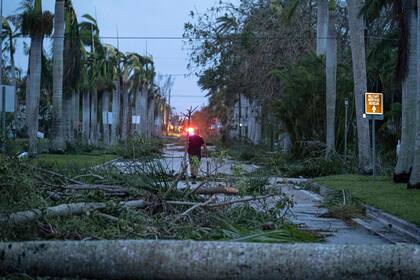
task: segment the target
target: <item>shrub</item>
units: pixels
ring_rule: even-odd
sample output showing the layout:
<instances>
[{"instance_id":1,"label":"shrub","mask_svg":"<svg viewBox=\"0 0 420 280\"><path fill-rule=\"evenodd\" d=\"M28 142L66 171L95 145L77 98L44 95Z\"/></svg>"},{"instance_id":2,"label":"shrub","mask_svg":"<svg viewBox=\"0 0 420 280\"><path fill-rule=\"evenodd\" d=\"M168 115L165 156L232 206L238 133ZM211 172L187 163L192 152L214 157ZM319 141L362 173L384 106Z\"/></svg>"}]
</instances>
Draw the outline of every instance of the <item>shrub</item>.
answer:
<instances>
[{"instance_id":1,"label":"shrub","mask_svg":"<svg viewBox=\"0 0 420 280\"><path fill-rule=\"evenodd\" d=\"M337 155L329 159L322 157L312 158L290 166L286 172L288 176L296 177L300 176L312 178L313 177L325 176L341 174L346 173L352 173L356 171L356 167L354 159L346 160L338 155Z\"/></svg>"}]
</instances>

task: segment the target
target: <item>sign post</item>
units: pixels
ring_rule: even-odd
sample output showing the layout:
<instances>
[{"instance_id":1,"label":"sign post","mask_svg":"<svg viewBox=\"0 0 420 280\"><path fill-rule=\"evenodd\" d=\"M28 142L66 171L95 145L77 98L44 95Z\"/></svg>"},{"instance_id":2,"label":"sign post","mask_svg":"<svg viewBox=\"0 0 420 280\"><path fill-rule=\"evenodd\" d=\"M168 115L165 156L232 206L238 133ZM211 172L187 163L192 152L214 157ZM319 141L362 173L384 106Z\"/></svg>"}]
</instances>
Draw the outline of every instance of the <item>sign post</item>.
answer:
<instances>
[{"instance_id":1,"label":"sign post","mask_svg":"<svg viewBox=\"0 0 420 280\"><path fill-rule=\"evenodd\" d=\"M375 120L383 120L384 116L383 115L383 93L371 93L367 92L369 93L365 93L365 114L372 122L372 166L373 176L376 176L376 141L375 136L376 132L375 129Z\"/></svg>"}]
</instances>

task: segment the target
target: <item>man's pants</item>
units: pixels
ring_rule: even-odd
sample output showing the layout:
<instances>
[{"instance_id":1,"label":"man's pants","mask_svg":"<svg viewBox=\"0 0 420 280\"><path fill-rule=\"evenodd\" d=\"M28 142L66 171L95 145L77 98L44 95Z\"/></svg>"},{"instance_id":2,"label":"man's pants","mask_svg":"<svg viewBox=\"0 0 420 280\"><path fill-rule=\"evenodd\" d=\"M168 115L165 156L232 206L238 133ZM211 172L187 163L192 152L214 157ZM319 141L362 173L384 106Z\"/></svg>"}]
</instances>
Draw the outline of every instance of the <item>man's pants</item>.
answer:
<instances>
[{"instance_id":1,"label":"man's pants","mask_svg":"<svg viewBox=\"0 0 420 280\"><path fill-rule=\"evenodd\" d=\"M189 158L191 172L191 176L194 178L197 177L199 168L200 167L201 155L191 155L190 153Z\"/></svg>"}]
</instances>

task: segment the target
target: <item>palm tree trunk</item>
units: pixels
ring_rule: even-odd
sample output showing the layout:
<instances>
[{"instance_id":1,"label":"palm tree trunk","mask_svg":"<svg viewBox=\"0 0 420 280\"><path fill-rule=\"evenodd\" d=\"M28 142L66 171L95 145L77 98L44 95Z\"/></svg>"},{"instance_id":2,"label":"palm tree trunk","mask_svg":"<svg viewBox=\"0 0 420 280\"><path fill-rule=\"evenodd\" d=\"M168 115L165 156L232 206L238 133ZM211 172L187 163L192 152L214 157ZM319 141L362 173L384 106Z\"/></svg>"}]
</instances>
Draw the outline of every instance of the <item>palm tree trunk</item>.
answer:
<instances>
[{"instance_id":1,"label":"palm tree trunk","mask_svg":"<svg viewBox=\"0 0 420 280\"><path fill-rule=\"evenodd\" d=\"M148 106L148 110L147 125L148 123L147 130L147 138L150 138L155 135L154 126L155 128L155 109L156 109L155 105L156 105L155 99L156 98L152 97L149 102Z\"/></svg>"},{"instance_id":2,"label":"palm tree trunk","mask_svg":"<svg viewBox=\"0 0 420 280\"><path fill-rule=\"evenodd\" d=\"M65 143L63 135L63 128L62 124L63 112L63 73L64 33L64 0L56 0L55 5L54 27L55 31L54 35L53 52L53 78L52 123L52 135L51 150L56 151L63 152L65 148Z\"/></svg>"},{"instance_id":3,"label":"palm tree trunk","mask_svg":"<svg viewBox=\"0 0 420 280\"><path fill-rule=\"evenodd\" d=\"M316 49L316 53L318 56L327 54L326 53L327 44L328 22L328 0L318 0L317 22L317 34Z\"/></svg>"},{"instance_id":4,"label":"palm tree trunk","mask_svg":"<svg viewBox=\"0 0 420 280\"><path fill-rule=\"evenodd\" d=\"M394 181L400 183L406 183L409 181L414 157L415 136L416 118L416 108L417 72L417 32L417 23L415 11L415 0L407 0L411 2L407 4L407 21L409 33L408 44L408 65L407 74L402 83L402 120L401 143L401 147L394 173Z\"/></svg>"},{"instance_id":5,"label":"palm tree trunk","mask_svg":"<svg viewBox=\"0 0 420 280\"><path fill-rule=\"evenodd\" d=\"M73 99L72 94L65 94L64 96L63 111L63 122L62 124L66 143L73 143L74 137L74 135L72 131L72 117L73 113L72 109L73 105Z\"/></svg>"},{"instance_id":6,"label":"palm tree trunk","mask_svg":"<svg viewBox=\"0 0 420 280\"><path fill-rule=\"evenodd\" d=\"M126 140L128 136L129 120L129 97L128 86L125 82L123 86L122 107L122 125L121 138L124 142Z\"/></svg>"},{"instance_id":7,"label":"palm tree trunk","mask_svg":"<svg viewBox=\"0 0 420 280\"><path fill-rule=\"evenodd\" d=\"M408 185L408 188L415 188L420 189L420 79L417 79L416 98L415 106L416 112L415 135L414 155L413 166L410 178ZM417 73L420 73L420 35L419 37L420 31L420 17L418 16L420 11L420 0L417 0L417 11L416 30L412 31L416 33L417 61ZM410 20L410 28L412 24ZM414 37L413 33L410 34Z\"/></svg>"},{"instance_id":8,"label":"palm tree trunk","mask_svg":"<svg viewBox=\"0 0 420 280\"><path fill-rule=\"evenodd\" d=\"M39 108L39 104L41 84L41 74L42 52L42 46L43 36L33 36L31 39L30 73L29 86L29 95L27 107L28 112L27 115L27 120L29 140L29 155L34 157L37 153L37 136L38 128ZM28 88L27 91L28 94Z\"/></svg>"},{"instance_id":9,"label":"palm tree trunk","mask_svg":"<svg viewBox=\"0 0 420 280\"><path fill-rule=\"evenodd\" d=\"M336 39L335 18L335 11L329 11L328 28L328 35L326 57L326 142L327 148L326 153L326 157L330 157L331 155L335 153L335 125L336 103L336 83L337 61L337 43Z\"/></svg>"},{"instance_id":10,"label":"palm tree trunk","mask_svg":"<svg viewBox=\"0 0 420 280\"><path fill-rule=\"evenodd\" d=\"M84 144L89 144L90 126L90 95L88 90L83 91L82 110L82 140Z\"/></svg>"},{"instance_id":11,"label":"palm tree trunk","mask_svg":"<svg viewBox=\"0 0 420 280\"><path fill-rule=\"evenodd\" d=\"M76 139L77 138L81 136L79 134L80 112L80 94L79 90L76 90L73 94L72 108L73 108L72 128L74 134Z\"/></svg>"},{"instance_id":12,"label":"palm tree trunk","mask_svg":"<svg viewBox=\"0 0 420 280\"><path fill-rule=\"evenodd\" d=\"M134 89L133 103L133 116L140 116L140 124L138 124L132 123L132 133L136 133L135 134L141 135L141 127L144 120L141 116L141 92L138 88Z\"/></svg>"},{"instance_id":13,"label":"palm tree trunk","mask_svg":"<svg viewBox=\"0 0 420 280\"><path fill-rule=\"evenodd\" d=\"M102 105L103 131L103 139L104 143L108 145L110 142L109 124L108 121L105 121L109 118L107 117L109 110L109 93L106 89L102 94Z\"/></svg>"},{"instance_id":14,"label":"palm tree trunk","mask_svg":"<svg viewBox=\"0 0 420 280\"><path fill-rule=\"evenodd\" d=\"M354 82L354 89L356 112L357 131L358 141L359 172L363 174L369 173L372 169L370 159L370 142L369 123L367 119L363 118L364 110L364 95L367 90L366 63L365 50L365 43L364 36L365 22L364 18L359 16L362 5L362 0L348 0L349 26L350 44L351 46L353 70Z\"/></svg>"},{"instance_id":15,"label":"palm tree trunk","mask_svg":"<svg viewBox=\"0 0 420 280\"><path fill-rule=\"evenodd\" d=\"M118 134L119 128L120 110L120 85L119 81L117 81L113 84L115 84L115 89L113 90L112 103L112 114L113 118L112 122L111 141L112 144L114 145L118 143Z\"/></svg>"},{"instance_id":16,"label":"palm tree trunk","mask_svg":"<svg viewBox=\"0 0 420 280\"><path fill-rule=\"evenodd\" d=\"M148 90L145 85L141 90L140 95L140 113L141 125L140 123L141 131L141 135L144 137L148 137L148 128L149 124L148 115Z\"/></svg>"},{"instance_id":17,"label":"palm tree trunk","mask_svg":"<svg viewBox=\"0 0 420 280\"><path fill-rule=\"evenodd\" d=\"M11 45L10 48L10 52L11 70L12 68L11 77L11 84L14 88L15 102L14 113L13 118L16 126L19 120L18 118L19 116L19 99L16 94L16 77L14 53L13 49L15 45ZM12 44L13 42L9 43Z\"/></svg>"},{"instance_id":18,"label":"palm tree trunk","mask_svg":"<svg viewBox=\"0 0 420 280\"><path fill-rule=\"evenodd\" d=\"M90 140L91 144L96 144L99 138L99 133L98 128L99 128L98 124L98 120L97 116L98 112L98 94L96 88L93 88L91 92L91 99L90 108L91 106L90 113L90 122L91 120L90 127Z\"/></svg>"}]
</instances>

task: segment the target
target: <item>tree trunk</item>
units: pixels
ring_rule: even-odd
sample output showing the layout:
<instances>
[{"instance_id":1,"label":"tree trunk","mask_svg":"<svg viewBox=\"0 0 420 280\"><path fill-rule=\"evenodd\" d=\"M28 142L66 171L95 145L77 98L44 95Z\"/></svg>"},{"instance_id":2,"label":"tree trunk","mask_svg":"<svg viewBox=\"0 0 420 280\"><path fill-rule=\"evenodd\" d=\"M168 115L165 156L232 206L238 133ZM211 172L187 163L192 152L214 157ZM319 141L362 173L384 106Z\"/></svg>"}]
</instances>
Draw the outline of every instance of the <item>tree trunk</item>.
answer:
<instances>
[{"instance_id":1,"label":"tree trunk","mask_svg":"<svg viewBox=\"0 0 420 280\"><path fill-rule=\"evenodd\" d=\"M98 94L96 88L92 88L94 89L91 89L91 100L90 107L91 105L90 114L90 122L91 120L90 127L90 143L92 144L96 144L99 138L99 133L98 128L99 130L97 114L98 114Z\"/></svg>"},{"instance_id":2,"label":"tree trunk","mask_svg":"<svg viewBox=\"0 0 420 280\"><path fill-rule=\"evenodd\" d=\"M316 46L316 53L318 56L326 54L327 44L328 22L328 0L318 0L317 22L317 32L316 37L317 35Z\"/></svg>"},{"instance_id":3,"label":"tree trunk","mask_svg":"<svg viewBox=\"0 0 420 280\"><path fill-rule=\"evenodd\" d=\"M415 138L414 153L413 166L410 178L408 185L408 188L415 188L420 189L420 80L417 74L416 87L416 95L415 107L416 115L415 124L411 129L415 128ZM418 16L420 11L420 0L417 0L417 16L416 25L414 25L416 28L410 28L410 32L413 29L413 32L416 32L416 40L417 54L416 58L417 66L417 73L420 73L420 35L419 37L420 31L420 17ZM412 24L410 21L410 27ZM415 7L415 5L412 6Z\"/></svg>"},{"instance_id":4,"label":"tree trunk","mask_svg":"<svg viewBox=\"0 0 420 280\"><path fill-rule=\"evenodd\" d=\"M103 126L103 140L106 145L110 144L110 135L108 119L107 114L108 116L109 108L109 93L106 89L102 94L102 116L103 122L102 120Z\"/></svg>"},{"instance_id":5,"label":"tree trunk","mask_svg":"<svg viewBox=\"0 0 420 280\"><path fill-rule=\"evenodd\" d=\"M328 35L326 57L326 146L327 144L326 156L327 158L335 153L335 125L336 103L336 83L337 61L337 48L335 20L335 11L329 11L328 28Z\"/></svg>"},{"instance_id":6,"label":"tree trunk","mask_svg":"<svg viewBox=\"0 0 420 280\"><path fill-rule=\"evenodd\" d=\"M129 127L129 97L128 86L125 82L123 86L122 107L122 125L121 138L123 141L127 140Z\"/></svg>"},{"instance_id":7,"label":"tree trunk","mask_svg":"<svg viewBox=\"0 0 420 280\"><path fill-rule=\"evenodd\" d=\"M112 114L113 118L112 122L111 141L112 144L114 145L118 143L119 126L120 112L120 96L121 98L120 89L120 85L119 81L115 81L117 82L114 82L115 88L113 91L112 102Z\"/></svg>"},{"instance_id":8,"label":"tree trunk","mask_svg":"<svg viewBox=\"0 0 420 280\"><path fill-rule=\"evenodd\" d=\"M82 120L83 118L82 125L82 140L84 144L89 144L90 126L90 95L88 90L83 91L82 110Z\"/></svg>"},{"instance_id":9,"label":"tree trunk","mask_svg":"<svg viewBox=\"0 0 420 280\"><path fill-rule=\"evenodd\" d=\"M63 135L63 70L64 64L63 60L64 46L64 0L56 0L55 3L54 29L53 54L53 87L52 110L52 132L51 151L64 152L65 148L65 141Z\"/></svg>"},{"instance_id":10,"label":"tree trunk","mask_svg":"<svg viewBox=\"0 0 420 280\"><path fill-rule=\"evenodd\" d=\"M365 43L364 36L365 22L364 18L359 16L362 5L362 0L348 0L349 26L349 30L352 58L354 81L354 89L356 113L358 144L359 173L366 174L371 172L372 168L370 160L370 141L369 124L368 119L363 118L364 110L364 95L367 90L366 63L365 52Z\"/></svg>"},{"instance_id":11,"label":"tree trunk","mask_svg":"<svg viewBox=\"0 0 420 280\"><path fill-rule=\"evenodd\" d=\"M147 114L148 114L147 119L147 138L150 138L155 135L154 126L155 128L155 118L156 102L154 97L152 96L149 100Z\"/></svg>"},{"instance_id":12,"label":"tree trunk","mask_svg":"<svg viewBox=\"0 0 420 280\"><path fill-rule=\"evenodd\" d=\"M142 104L141 106L142 100L142 94L141 90L135 89L134 96L134 114L132 115L140 116L140 124L132 124L132 131L138 135L142 135L142 129L143 123L145 120L143 119L142 110Z\"/></svg>"},{"instance_id":13,"label":"tree trunk","mask_svg":"<svg viewBox=\"0 0 420 280\"><path fill-rule=\"evenodd\" d=\"M75 139L76 138L80 137L79 125L80 121L80 94L79 90L76 90L73 94L73 99L72 104L73 109L72 126L73 134L75 135Z\"/></svg>"},{"instance_id":14,"label":"tree trunk","mask_svg":"<svg viewBox=\"0 0 420 280\"><path fill-rule=\"evenodd\" d=\"M72 127L73 106L73 94L65 94L64 96L63 113L64 113L62 126L63 126L64 135L66 143L69 144L73 143L74 139L74 135Z\"/></svg>"},{"instance_id":15,"label":"tree trunk","mask_svg":"<svg viewBox=\"0 0 420 280\"><path fill-rule=\"evenodd\" d=\"M141 121L140 128L140 135L143 137L147 137L148 123L148 89L144 85L140 93L140 117Z\"/></svg>"},{"instance_id":16,"label":"tree trunk","mask_svg":"<svg viewBox=\"0 0 420 280\"><path fill-rule=\"evenodd\" d=\"M420 251L416 245L378 245L372 246L305 244L274 244L231 242L167 241L147 240L125 240L107 241L32 241L28 242L0 243L0 276L15 273L23 273L35 277L43 276L71 278L120 279L240 279L248 280L255 279L265 280L274 279L420 279Z\"/></svg>"},{"instance_id":17,"label":"tree trunk","mask_svg":"<svg viewBox=\"0 0 420 280\"><path fill-rule=\"evenodd\" d=\"M27 119L29 142L29 155L33 156L37 154L37 139L39 111L39 105L41 85L41 74L42 52L42 46L43 36L33 36L31 39L31 48L30 65L29 94L29 106L27 106Z\"/></svg>"},{"instance_id":18,"label":"tree trunk","mask_svg":"<svg viewBox=\"0 0 420 280\"><path fill-rule=\"evenodd\" d=\"M416 114L417 72L417 57L416 53L417 43L417 24L415 6L415 0L406 0L411 2L406 6L411 7L407 11L407 21L409 33L408 42L408 67L407 74L402 83L402 117L401 146L396 167L394 171L394 181L398 183L406 183L409 181L413 163L414 155L415 138Z\"/></svg>"}]
</instances>

